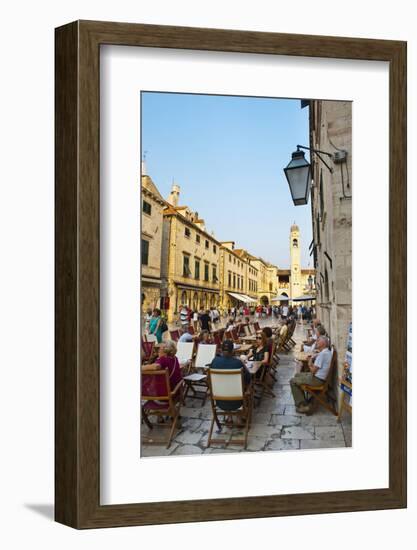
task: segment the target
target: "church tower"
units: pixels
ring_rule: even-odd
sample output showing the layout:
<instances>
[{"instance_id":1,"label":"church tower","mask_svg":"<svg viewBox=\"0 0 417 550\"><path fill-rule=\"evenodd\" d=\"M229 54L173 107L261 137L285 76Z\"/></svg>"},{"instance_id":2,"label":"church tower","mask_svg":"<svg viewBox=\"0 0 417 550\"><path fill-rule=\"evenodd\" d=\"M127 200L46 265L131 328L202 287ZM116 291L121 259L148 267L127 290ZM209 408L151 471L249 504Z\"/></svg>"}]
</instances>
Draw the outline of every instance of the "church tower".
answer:
<instances>
[{"instance_id":1,"label":"church tower","mask_svg":"<svg viewBox=\"0 0 417 550\"><path fill-rule=\"evenodd\" d=\"M290 292L291 298L295 298L302 294L301 275L301 269L300 260L301 256L300 233L299 227L294 223L290 229L290 267L291 271L290 280Z\"/></svg>"}]
</instances>

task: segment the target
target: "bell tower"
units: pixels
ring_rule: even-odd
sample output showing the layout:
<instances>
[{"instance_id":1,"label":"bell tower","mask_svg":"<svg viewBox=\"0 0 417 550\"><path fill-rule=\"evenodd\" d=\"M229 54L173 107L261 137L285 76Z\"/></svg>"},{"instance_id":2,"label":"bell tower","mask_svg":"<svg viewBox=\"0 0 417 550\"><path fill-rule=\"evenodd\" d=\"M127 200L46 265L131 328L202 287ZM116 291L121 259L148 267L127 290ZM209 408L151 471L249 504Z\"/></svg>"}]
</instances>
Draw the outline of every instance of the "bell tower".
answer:
<instances>
[{"instance_id":1,"label":"bell tower","mask_svg":"<svg viewBox=\"0 0 417 550\"><path fill-rule=\"evenodd\" d=\"M291 298L295 298L302 294L301 280L301 270L300 259L301 255L300 252L301 248L300 243L300 231L298 226L294 223L290 229L290 267L291 271L290 280L290 292Z\"/></svg>"}]
</instances>

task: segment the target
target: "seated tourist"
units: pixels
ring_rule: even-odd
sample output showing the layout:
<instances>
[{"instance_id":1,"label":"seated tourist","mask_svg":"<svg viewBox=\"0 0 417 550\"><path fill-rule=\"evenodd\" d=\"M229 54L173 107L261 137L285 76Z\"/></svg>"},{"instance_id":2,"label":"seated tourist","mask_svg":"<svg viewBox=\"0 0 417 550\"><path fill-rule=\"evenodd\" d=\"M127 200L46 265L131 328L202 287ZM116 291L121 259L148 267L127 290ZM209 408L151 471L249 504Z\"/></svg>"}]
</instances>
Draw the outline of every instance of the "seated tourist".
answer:
<instances>
[{"instance_id":1,"label":"seated tourist","mask_svg":"<svg viewBox=\"0 0 417 550\"><path fill-rule=\"evenodd\" d=\"M266 335L268 347L269 346L272 346L273 342L273 332L271 328L269 327L264 327L261 332Z\"/></svg>"},{"instance_id":2,"label":"seated tourist","mask_svg":"<svg viewBox=\"0 0 417 550\"><path fill-rule=\"evenodd\" d=\"M199 340L199 344L213 344L210 333L206 330L204 330L200 333Z\"/></svg>"},{"instance_id":3,"label":"seated tourist","mask_svg":"<svg viewBox=\"0 0 417 550\"><path fill-rule=\"evenodd\" d=\"M178 359L175 355L177 350L175 342L169 340L164 342L163 342L159 349L159 355L154 363L145 365L142 366L142 372L145 376L147 372L154 370L160 370L167 369L169 373L170 388L171 392L182 379L182 375ZM164 395L165 391L164 381L162 379L156 381L145 377L142 380L142 395L154 395L152 396ZM148 384L152 384L152 387L148 387Z\"/></svg>"},{"instance_id":4,"label":"seated tourist","mask_svg":"<svg viewBox=\"0 0 417 550\"><path fill-rule=\"evenodd\" d=\"M249 371L243 366L241 361L233 356L234 344L232 340L224 340L221 347L222 355L214 358L210 366L211 369L243 369L244 383L245 387L249 384L251 379ZM223 401L219 400L215 403L218 407L226 411L236 410L242 406L242 400L230 401Z\"/></svg>"},{"instance_id":5,"label":"seated tourist","mask_svg":"<svg viewBox=\"0 0 417 550\"><path fill-rule=\"evenodd\" d=\"M316 345L317 341L320 336L324 336L326 335L326 331L323 325L317 325L317 326L313 332L313 334L311 338L304 342L302 346L302 350L306 353L313 353L315 350Z\"/></svg>"},{"instance_id":6,"label":"seated tourist","mask_svg":"<svg viewBox=\"0 0 417 550\"><path fill-rule=\"evenodd\" d=\"M306 403L304 393L299 386L305 384L312 386L320 386L326 381L331 364L332 356L332 352L329 348L329 342L328 338L324 336L320 336L317 341L316 346L316 354L310 358L308 364L309 372L301 372L294 375L290 382L291 389L297 412L311 414L311 407Z\"/></svg>"},{"instance_id":7,"label":"seated tourist","mask_svg":"<svg viewBox=\"0 0 417 550\"><path fill-rule=\"evenodd\" d=\"M225 327L226 331L228 331L234 329L235 327L233 319L230 318L226 323Z\"/></svg>"},{"instance_id":8,"label":"seated tourist","mask_svg":"<svg viewBox=\"0 0 417 550\"><path fill-rule=\"evenodd\" d=\"M287 319L286 319L281 326L279 333L279 337L280 337L282 341L285 341L288 332L288 328L290 321Z\"/></svg>"},{"instance_id":9,"label":"seated tourist","mask_svg":"<svg viewBox=\"0 0 417 550\"><path fill-rule=\"evenodd\" d=\"M249 352L247 356L242 355L240 358L244 363L247 361L259 361L263 364L267 365L269 363L270 347L269 349L268 339L265 333L262 332L256 335L256 343ZM257 375L261 373L259 369Z\"/></svg>"},{"instance_id":10,"label":"seated tourist","mask_svg":"<svg viewBox=\"0 0 417 550\"><path fill-rule=\"evenodd\" d=\"M189 331L189 325L184 325L183 331L184 330L183 334L181 335L178 341L181 342L192 342L194 341L194 337Z\"/></svg>"}]
</instances>

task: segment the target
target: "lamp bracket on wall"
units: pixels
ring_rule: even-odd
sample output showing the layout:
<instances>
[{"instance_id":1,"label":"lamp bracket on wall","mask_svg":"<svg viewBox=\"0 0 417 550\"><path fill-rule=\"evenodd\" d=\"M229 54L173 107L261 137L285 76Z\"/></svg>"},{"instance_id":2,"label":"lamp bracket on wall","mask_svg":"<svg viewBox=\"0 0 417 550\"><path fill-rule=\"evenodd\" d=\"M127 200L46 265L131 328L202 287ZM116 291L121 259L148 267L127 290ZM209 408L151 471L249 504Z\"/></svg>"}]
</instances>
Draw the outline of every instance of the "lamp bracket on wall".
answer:
<instances>
[{"instance_id":1,"label":"lamp bracket on wall","mask_svg":"<svg viewBox=\"0 0 417 550\"><path fill-rule=\"evenodd\" d=\"M343 153L338 151L338 156L337 161L335 157L336 156L331 153L301 145L297 145L297 150L302 149L308 150L316 154L318 157L332 174L333 172L333 168L326 162L322 156L323 155L325 155L329 157L334 161L332 162L339 163L344 162L346 159L346 152L344 151L343 150L344 156L342 161L342 155L339 153Z\"/></svg>"}]
</instances>

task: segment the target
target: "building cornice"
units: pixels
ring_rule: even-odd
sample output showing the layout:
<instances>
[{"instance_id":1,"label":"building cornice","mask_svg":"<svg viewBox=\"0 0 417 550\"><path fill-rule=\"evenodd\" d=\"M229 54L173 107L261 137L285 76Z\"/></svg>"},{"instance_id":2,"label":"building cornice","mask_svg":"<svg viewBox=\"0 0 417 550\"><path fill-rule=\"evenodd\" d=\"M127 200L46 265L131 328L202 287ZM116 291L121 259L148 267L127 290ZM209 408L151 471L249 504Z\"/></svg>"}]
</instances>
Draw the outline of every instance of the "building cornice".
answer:
<instances>
[{"instance_id":1,"label":"building cornice","mask_svg":"<svg viewBox=\"0 0 417 550\"><path fill-rule=\"evenodd\" d=\"M163 212L163 217L171 217L175 216L184 224L198 232L205 237L209 239L218 246L221 247L221 242L216 239L206 231L199 226L193 222L189 220L179 212L171 205L167 204L167 208Z\"/></svg>"}]
</instances>

